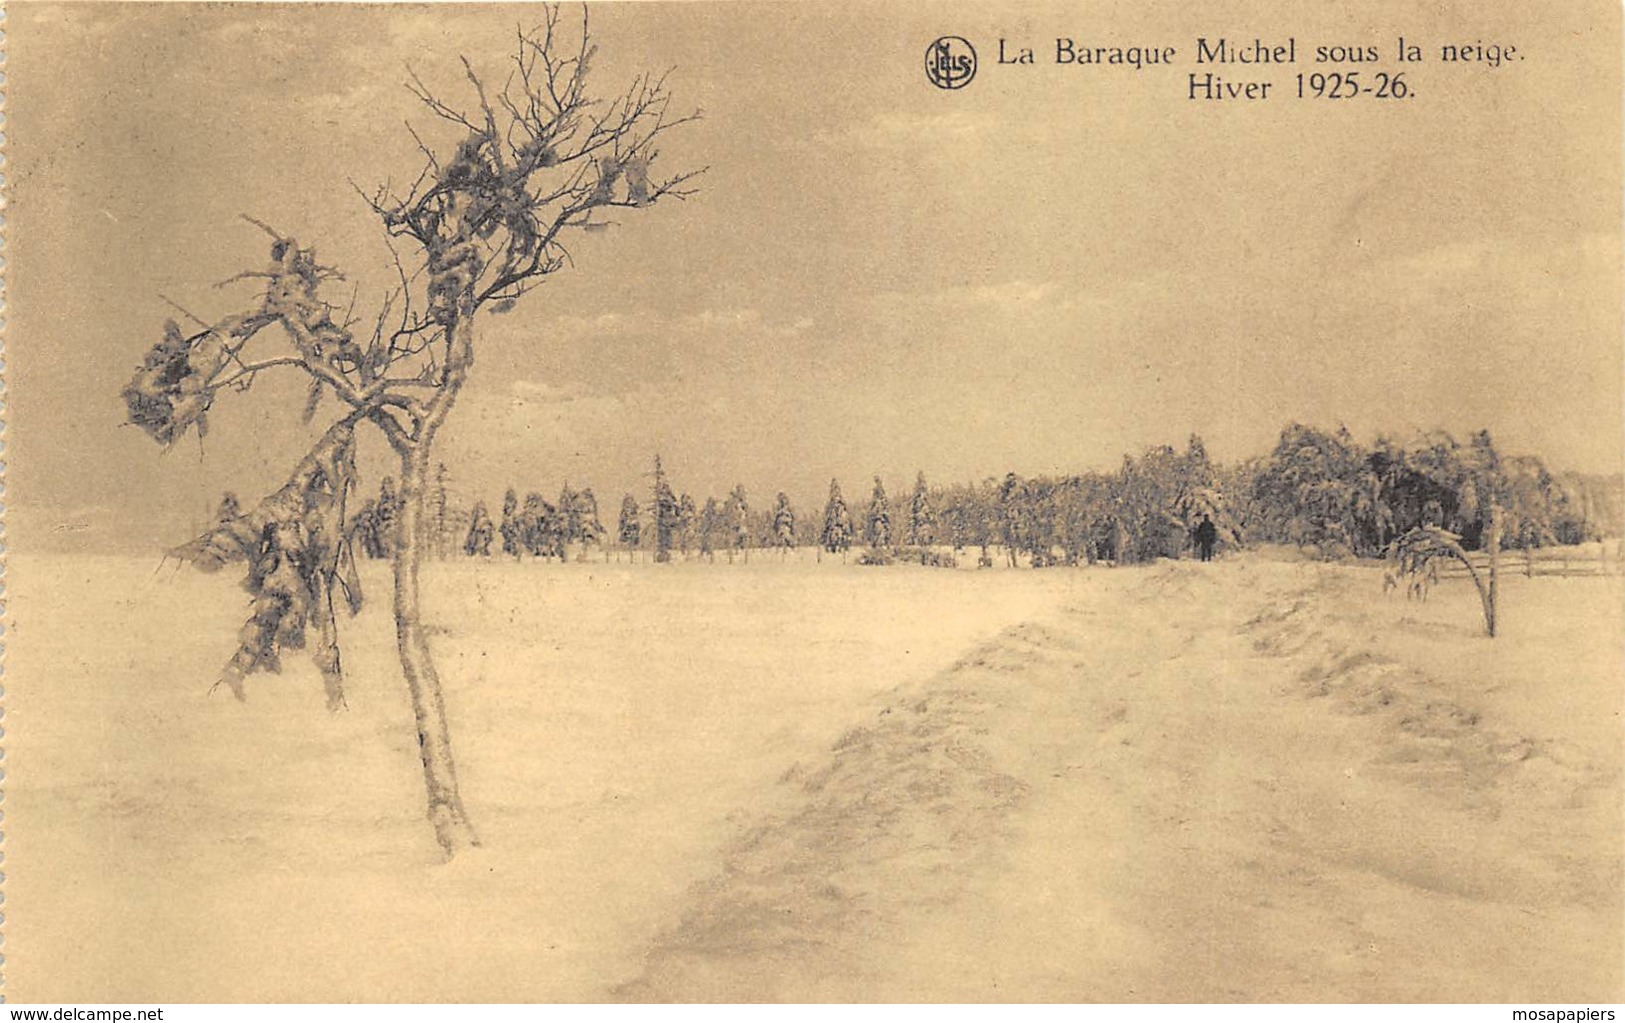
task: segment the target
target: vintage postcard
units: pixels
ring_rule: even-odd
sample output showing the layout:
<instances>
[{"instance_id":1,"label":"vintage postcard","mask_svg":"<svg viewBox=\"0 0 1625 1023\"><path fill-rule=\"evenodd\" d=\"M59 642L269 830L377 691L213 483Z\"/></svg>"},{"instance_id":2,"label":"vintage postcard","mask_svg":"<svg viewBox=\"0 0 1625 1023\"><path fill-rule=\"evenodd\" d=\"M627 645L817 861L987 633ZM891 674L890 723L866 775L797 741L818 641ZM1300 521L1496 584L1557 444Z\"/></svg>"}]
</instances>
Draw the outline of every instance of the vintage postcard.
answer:
<instances>
[{"instance_id":1,"label":"vintage postcard","mask_svg":"<svg viewBox=\"0 0 1625 1023\"><path fill-rule=\"evenodd\" d=\"M1604 1004L1622 1001L1625 600L1621 310L1621 11L1618 4L810 2L664 4L10 3L6 20L4 994L9 1003L1234 1002Z\"/></svg>"}]
</instances>

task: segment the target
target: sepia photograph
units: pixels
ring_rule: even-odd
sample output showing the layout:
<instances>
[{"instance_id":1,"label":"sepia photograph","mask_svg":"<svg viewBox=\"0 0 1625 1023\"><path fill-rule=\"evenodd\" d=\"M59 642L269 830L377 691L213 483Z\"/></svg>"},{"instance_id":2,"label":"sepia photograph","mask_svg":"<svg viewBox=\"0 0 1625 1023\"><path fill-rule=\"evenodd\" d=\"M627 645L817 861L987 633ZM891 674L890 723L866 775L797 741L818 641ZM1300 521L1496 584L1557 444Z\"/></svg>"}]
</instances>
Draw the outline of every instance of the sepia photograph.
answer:
<instances>
[{"instance_id":1,"label":"sepia photograph","mask_svg":"<svg viewBox=\"0 0 1625 1023\"><path fill-rule=\"evenodd\" d=\"M22 0L5 14L4 1000L12 1004L338 1003L1235 1003L1611 1005L1625 1000L1625 351L1622 341L1622 12L1618 3L1149 2L226 3Z\"/></svg>"}]
</instances>

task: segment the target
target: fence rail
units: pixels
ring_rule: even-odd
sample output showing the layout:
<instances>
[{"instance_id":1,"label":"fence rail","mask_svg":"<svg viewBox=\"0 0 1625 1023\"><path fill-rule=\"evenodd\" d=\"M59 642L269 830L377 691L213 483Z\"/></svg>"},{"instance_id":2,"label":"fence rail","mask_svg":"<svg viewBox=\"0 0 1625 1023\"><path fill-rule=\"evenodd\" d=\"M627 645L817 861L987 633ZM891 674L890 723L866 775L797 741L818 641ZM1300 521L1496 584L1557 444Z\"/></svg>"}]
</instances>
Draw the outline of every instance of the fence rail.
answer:
<instances>
[{"instance_id":1,"label":"fence rail","mask_svg":"<svg viewBox=\"0 0 1625 1023\"><path fill-rule=\"evenodd\" d=\"M1506 575L1574 577L1589 576L1625 575L1625 556L1619 539L1581 545L1502 550L1499 556L1499 572ZM1468 573L1466 567L1452 560L1439 566L1441 577L1465 577ZM1480 572L1488 571L1489 555L1483 551L1474 551L1467 555L1474 569Z\"/></svg>"}]
</instances>

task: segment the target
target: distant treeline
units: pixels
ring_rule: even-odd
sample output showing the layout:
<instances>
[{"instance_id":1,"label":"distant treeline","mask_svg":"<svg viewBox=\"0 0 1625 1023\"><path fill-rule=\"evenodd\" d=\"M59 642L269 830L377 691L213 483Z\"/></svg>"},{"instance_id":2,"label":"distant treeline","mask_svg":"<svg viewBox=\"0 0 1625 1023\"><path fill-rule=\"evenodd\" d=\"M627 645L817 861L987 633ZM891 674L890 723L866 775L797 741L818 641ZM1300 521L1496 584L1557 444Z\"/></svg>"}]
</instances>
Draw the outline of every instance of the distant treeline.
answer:
<instances>
[{"instance_id":1,"label":"distant treeline","mask_svg":"<svg viewBox=\"0 0 1625 1023\"><path fill-rule=\"evenodd\" d=\"M999 559L1033 565L1138 562L1182 555L1203 515L1217 525L1221 545L1288 543L1328 556L1380 556L1397 537L1418 526L1438 526L1458 536L1469 551L1485 544L1492 521L1498 523L1503 547L1518 548L1577 543L1619 534L1625 515L1625 485L1620 478L1552 472L1535 456L1503 456L1483 430L1461 443L1445 433L1430 433L1403 445L1383 437L1367 447L1342 428L1330 432L1293 423L1268 455L1231 465L1211 461L1200 438L1192 436L1183 450L1163 445L1124 459L1118 471L1027 477L1012 473L975 482L931 487L920 473L906 500L895 506L877 476L867 498L849 506L838 481L832 479L821 517L805 518L782 491L762 506L753 505L743 486L700 502L673 488L657 455L648 495L623 495L613 531L605 528L594 491L564 486L555 500L509 488L493 517L484 501L466 504L450 492L444 465L435 475L424 523L431 549L437 556L497 556L568 559L598 551L647 552L655 559L745 557L752 549L812 546L838 555L859 546L871 561L887 552L930 561L932 550L977 551L982 565ZM375 558L389 556L401 497L389 477L349 521L357 550Z\"/></svg>"}]
</instances>

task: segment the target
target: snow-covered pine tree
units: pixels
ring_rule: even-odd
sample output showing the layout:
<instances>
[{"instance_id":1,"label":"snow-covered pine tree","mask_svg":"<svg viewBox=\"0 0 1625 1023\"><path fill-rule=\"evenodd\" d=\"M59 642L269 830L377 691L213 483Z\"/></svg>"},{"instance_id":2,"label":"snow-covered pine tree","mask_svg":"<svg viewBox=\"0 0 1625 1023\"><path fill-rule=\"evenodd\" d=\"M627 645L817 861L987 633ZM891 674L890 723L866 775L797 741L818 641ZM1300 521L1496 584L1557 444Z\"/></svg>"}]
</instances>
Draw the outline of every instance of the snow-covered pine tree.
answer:
<instances>
[{"instance_id":1,"label":"snow-covered pine tree","mask_svg":"<svg viewBox=\"0 0 1625 1023\"><path fill-rule=\"evenodd\" d=\"M381 481L379 494L375 508L375 519L378 545L384 557L393 557L400 544L399 530L398 526L402 501L397 491L394 478L386 475Z\"/></svg>"},{"instance_id":2,"label":"snow-covered pine tree","mask_svg":"<svg viewBox=\"0 0 1625 1023\"><path fill-rule=\"evenodd\" d=\"M606 531L600 519L598 503L594 491L589 487L580 491L577 496L578 517L581 540L585 546L603 546Z\"/></svg>"},{"instance_id":3,"label":"snow-covered pine tree","mask_svg":"<svg viewBox=\"0 0 1625 1023\"><path fill-rule=\"evenodd\" d=\"M824 514L824 521L821 539L823 549L831 554L840 553L844 556L851 544L853 536L853 527L850 514L837 479L832 478Z\"/></svg>"},{"instance_id":4,"label":"snow-covered pine tree","mask_svg":"<svg viewBox=\"0 0 1625 1023\"><path fill-rule=\"evenodd\" d=\"M638 504L634 495L626 494L623 498L620 511L617 538L620 545L629 550L631 559L635 562L635 555L642 538L642 532Z\"/></svg>"},{"instance_id":5,"label":"snow-covered pine tree","mask_svg":"<svg viewBox=\"0 0 1625 1023\"><path fill-rule=\"evenodd\" d=\"M699 524L699 549L701 554L707 561L714 562L714 551L721 528L722 513L715 498L708 497L700 515Z\"/></svg>"},{"instance_id":6,"label":"snow-covered pine tree","mask_svg":"<svg viewBox=\"0 0 1625 1023\"><path fill-rule=\"evenodd\" d=\"M750 511L746 491L743 484L739 484L730 492L725 509L726 523L729 534L729 560L732 561L734 551L741 551L748 563L750 539Z\"/></svg>"},{"instance_id":7,"label":"snow-covered pine tree","mask_svg":"<svg viewBox=\"0 0 1625 1023\"><path fill-rule=\"evenodd\" d=\"M566 560L569 546L582 542L582 528L580 499L578 493L572 489L567 480L562 486L555 513L559 516L559 529L561 545L561 560Z\"/></svg>"},{"instance_id":8,"label":"snow-covered pine tree","mask_svg":"<svg viewBox=\"0 0 1625 1023\"><path fill-rule=\"evenodd\" d=\"M519 503L515 490L511 487L504 493L499 530L502 541L501 547L503 554L517 559L521 557L523 549L522 540L522 529L519 519Z\"/></svg>"},{"instance_id":9,"label":"snow-covered pine tree","mask_svg":"<svg viewBox=\"0 0 1625 1023\"><path fill-rule=\"evenodd\" d=\"M479 500L472 509L470 525L463 546L464 555L471 556L489 557L494 537L494 529L484 502Z\"/></svg>"},{"instance_id":10,"label":"snow-covered pine tree","mask_svg":"<svg viewBox=\"0 0 1625 1023\"><path fill-rule=\"evenodd\" d=\"M892 530L888 499L881 477L875 476L865 538L870 547L881 549L889 548L892 544Z\"/></svg>"},{"instance_id":11,"label":"snow-covered pine tree","mask_svg":"<svg viewBox=\"0 0 1625 1023\"><path fill-rule=\"evenodd\" d=\"M672 547L680 526L679 502L665 475L660 456L656 453L654 461L653 502L652 512L655 523L655 559L657 563L666 563L670 561Z\"/></svg>"},{"instance_id":12,"label":"snow-covered pine tree","mask_svg":"<svg viewBox=\"0 0 1625 1023\"><path fill-rule=\"evenodd\" d=\"M905 541L909 546L929 547L936 542L936 521L924 473L921 470L918 474L910 503L908 528Z\"/></svg>"},{"instance_id":13,"label":"snow-covered pine tree","mask_svg":"<svg viewBox=\"0 0 1625 1023\"><path fill-rule=\"evenodd\" d=\"M796 517L787 495L781 491L776 496L772 522L774 542L783 552L787 552L796 545Z\"/></svg>"},{"instance_id":14,"label":"snow-covered pine tree","mask_svg":"<svg viewBox=\"0 0 1625 1023\"><path fill-rule=\"evenodd\" d=\"M678 525L678 544L680 552L686 560L689 553L696 539L698 513L692 497L687 492L679 496Z\"/></svg>"}]
</instances>

